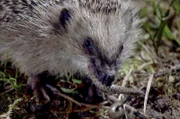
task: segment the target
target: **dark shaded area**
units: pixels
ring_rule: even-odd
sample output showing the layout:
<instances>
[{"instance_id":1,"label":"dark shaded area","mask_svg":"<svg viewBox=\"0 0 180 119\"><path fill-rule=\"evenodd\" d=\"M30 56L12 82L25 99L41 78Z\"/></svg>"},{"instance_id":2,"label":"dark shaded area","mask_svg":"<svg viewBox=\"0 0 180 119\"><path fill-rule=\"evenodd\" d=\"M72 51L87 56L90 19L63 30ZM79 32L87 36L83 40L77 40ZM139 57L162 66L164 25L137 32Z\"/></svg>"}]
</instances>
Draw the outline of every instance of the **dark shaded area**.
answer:
<instances>
[{"instance_id":1,"label":"dark shaded area","mask_svg":"<svg viewBox=\"0 0 180 119\"><path fill-rule=\"evenodd\" d=\"M68 115L70 119L75 117L78 119L78 118L87 117L92 117L96 115L97 114L94 114L89 111L83 111L86 107L80 107L64 98L56 95L53 95L51 91L47 89L46 90L51 100L52 101L48 102L42 97L40 97L40 103L38 104L33 97L33 91L29 88L31 87L25 86L21 87L16 90L13 89L13 90L3 94L2 93L6 91L5 87L7 87L4 85L10 86L10 85L0 81L0 94L2 94L2 96L0 96L0 114L6 112L8 109L7 105L12 104L12 101L18 98L23 98L23 101L17 106L21 109L16 111L12 114L12 118L14 119L35 117L37 119L53 119L58 117L65 118L66 118ZM42 85L49 84L57 88L60 92L65 94L71 97L75 100L82 103L93 104L98 104L103 101L102 97L100 96L96 93L96 89L95 87L88 78L84 77L80 77L78 73L72 76L71 76L68 80L66 76L57 78L58 77L50 75L47 71L38 75L42 80ZM11 73L13 77L15 75L16 70L12 67L11 63L8 62L6 66L7 73ZM67 89L71 89L75 88L76 85L76 87L75 91L79 93L65 93L59 88L62 87ZM17 80L18 80L19 84L22 83L26 84L27 78L20 74ZM73 84L72 79L82 79L82 83L80 84ZM5 70L1 67L1 71ZM7 100L7 98L9 98L12 100ZM96 112L95 110L99 110L97 109L93 110Z\"/></svg>"}]
</instances>

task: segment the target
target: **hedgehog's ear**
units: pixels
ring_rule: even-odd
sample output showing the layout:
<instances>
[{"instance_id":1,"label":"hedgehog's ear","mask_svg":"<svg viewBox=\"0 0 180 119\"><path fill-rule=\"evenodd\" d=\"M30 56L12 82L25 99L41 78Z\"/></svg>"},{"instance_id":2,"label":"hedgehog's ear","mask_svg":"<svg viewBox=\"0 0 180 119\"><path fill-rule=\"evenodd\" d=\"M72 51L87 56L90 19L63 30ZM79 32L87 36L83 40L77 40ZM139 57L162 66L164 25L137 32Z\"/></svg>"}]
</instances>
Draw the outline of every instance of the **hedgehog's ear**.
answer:
<instances>
[{"instance_id":1,"label":"hedgehog's ear","mask_svg":"<svg viewBox=\"0 0 180 119\"><path fill-rule=\"evenodd\" d=\"M59 18L59 24L65 28L66 28L67 23L70 22L71 18L70 12L65 8L63 10L62 8Z\"/></svg>"}]
</instances>

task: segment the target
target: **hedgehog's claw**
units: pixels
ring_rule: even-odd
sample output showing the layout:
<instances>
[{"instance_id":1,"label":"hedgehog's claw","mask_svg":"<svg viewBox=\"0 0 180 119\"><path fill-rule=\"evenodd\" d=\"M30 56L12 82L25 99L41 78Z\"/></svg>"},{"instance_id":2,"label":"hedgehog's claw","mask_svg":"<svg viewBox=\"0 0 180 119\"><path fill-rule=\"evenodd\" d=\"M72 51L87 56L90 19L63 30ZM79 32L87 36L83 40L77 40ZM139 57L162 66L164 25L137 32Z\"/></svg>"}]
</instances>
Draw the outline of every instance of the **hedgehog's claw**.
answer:
<instances>
[{"instance_id":1,"label":"hedgehog's claw","mask_svg":"<svg viewBox=\"0 0 180 119\"><path fill-rule=\"evenodd\" d=\"M41 79L36 76L37 77L29 77L28 81L28 85L30 86L33 91L36 101L37 102L39 103L41 100L42 99L49 101L50 101L50 98L48 94L47 93L46 88L46 84L44 83L42 83Z\"/></svg>"}]
</instances>

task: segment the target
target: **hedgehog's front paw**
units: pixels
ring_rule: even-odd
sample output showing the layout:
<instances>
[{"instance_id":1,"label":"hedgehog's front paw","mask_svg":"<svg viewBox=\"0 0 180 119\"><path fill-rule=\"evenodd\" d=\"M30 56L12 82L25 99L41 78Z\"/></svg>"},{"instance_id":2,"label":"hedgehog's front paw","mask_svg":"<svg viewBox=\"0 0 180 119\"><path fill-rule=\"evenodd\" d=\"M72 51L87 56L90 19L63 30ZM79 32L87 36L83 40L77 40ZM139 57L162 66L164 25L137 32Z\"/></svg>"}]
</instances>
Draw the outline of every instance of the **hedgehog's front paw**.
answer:
<instances>
[{"instance_id":1,"label":"hedgehog's front paw","mask_svg":"<svg viewBox=\"0 0 180 119\"><path fill-rule=\"evenodd\" d=\"M28 78L28 84L31 88L33 91L35 98L37 102L41 102L39 101L43 99L44 100L50 101L50 98L48 94L47 93L46 88L46 84L43 80L42 82L43 79L39 78L41 77L35 76L36 77L32 76Z\"/></svg>"}]
</instances>

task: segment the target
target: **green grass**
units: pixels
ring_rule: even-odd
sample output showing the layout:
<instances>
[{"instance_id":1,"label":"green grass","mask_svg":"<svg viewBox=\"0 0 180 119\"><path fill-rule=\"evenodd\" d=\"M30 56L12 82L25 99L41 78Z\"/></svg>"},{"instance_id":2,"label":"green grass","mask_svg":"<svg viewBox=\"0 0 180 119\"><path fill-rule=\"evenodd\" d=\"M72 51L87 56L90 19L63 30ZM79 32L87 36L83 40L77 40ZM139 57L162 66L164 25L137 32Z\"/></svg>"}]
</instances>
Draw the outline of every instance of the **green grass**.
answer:
<instances>
[{"instance_id":1,"label":"green grass","mask_svg":"<svg viewBox=\"0 0 180 119\"><path fill-rule=\"evenodd\" d=\"M150 15L151 13L151 17L149 14L148 7L146 7L141 11L142 13L142 15L145 19L144 25L143 26L148 36L148 40L152 40L155 48L156 52L158 52L158 47L163 37L164 37L168 40L169 40L176 42L179 46L180 44L180 40L177 35L178 34L173 34L173 32L172 28L175 27L178 32L180 29L180 23L174 21L176 21L177 20L180 13L180 1L178 0L173 0L169 2L169 6L164 7L164 8L160 6L163 2L164 1L159 1L159 2L152 0L146 0L149 5L150 3L152 9Z\"/></svg>"}]
</instances>

